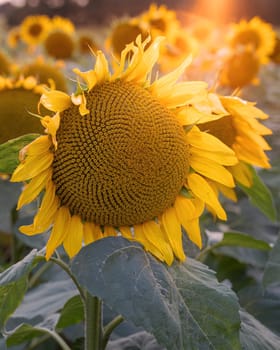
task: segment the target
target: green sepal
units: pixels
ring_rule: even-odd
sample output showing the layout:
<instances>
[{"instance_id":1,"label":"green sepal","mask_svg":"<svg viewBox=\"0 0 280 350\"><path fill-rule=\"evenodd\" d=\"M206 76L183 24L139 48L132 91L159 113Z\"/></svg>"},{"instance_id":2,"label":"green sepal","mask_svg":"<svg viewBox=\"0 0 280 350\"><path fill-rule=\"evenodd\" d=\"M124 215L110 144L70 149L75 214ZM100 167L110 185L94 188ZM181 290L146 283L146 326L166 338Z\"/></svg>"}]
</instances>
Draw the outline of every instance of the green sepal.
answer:
<instances>
[{"instance_id":1,"label":"green sepal","mask_svg":"<svg viewBox=\"0 0 280 350\"><path fill-rule=\"evenodd\" d=\"M33 133L31 134L27 134L14 139L12 139L0 145L0 173L6 174L8 175L12 174L14 170L15 170L19 163L19 151L24 147L35 139L41 135Z\"/></svg>"}]
</instances>

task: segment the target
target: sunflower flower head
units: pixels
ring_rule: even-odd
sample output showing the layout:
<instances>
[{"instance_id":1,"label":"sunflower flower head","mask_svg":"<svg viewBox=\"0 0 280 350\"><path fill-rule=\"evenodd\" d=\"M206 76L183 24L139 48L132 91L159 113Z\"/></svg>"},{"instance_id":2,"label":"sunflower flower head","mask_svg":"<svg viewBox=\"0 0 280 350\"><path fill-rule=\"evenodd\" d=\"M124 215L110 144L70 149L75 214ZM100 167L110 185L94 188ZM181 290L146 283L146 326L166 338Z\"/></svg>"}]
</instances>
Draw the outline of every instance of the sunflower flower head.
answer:
<instances>
[{"instance_id":1,"label":"sunflower flower head","mask_svg":"<svg viewBox=\"0 0 280 350\"><path fill-rule=\"evenodd\" d=\"M17 47L21 41L20 26L16 26L12 28L11 28L8 33L7 38L7 44L9 48L13 49Z\"/></svg>"},{"instance_id":2,"label":"sunflower flower head","mask_svg":"<svg viewBox=\"0 0 280 350\"><path fill-rule=\"evenodd\" d=\"M29 76L24 78L22 76L17 79L0 77L0 118L1 122L0 143L4 143L10 139L15 138L27 133L41 132L42 131L40 120L32 115L30 113L37 113L37 107L45 85L38 83L35 77Z\"/></svg>"},{"instance_id":3,"label":"sunflower flower head","mask_svg":"<svg viewBox=\"0 0 280 350\"><path fill-rule=\"evenodd\" d=\"M78 84L77 92L70 96L57 90L48 90L41 96L41 104L56 114L41 118L47 134L40 137L27 146L25 158L12 175L12 181L29 181L19 199L18 208L33 201L44 190L43 199L32 224L20 228L23 233L30 235L41 233L51 227L51 232L46 249L46 259L50 258L56 248L62 244L70 258L79 252L82 246L104 237L120 235L128 239L139 242L161 261L171 264L175 257L182 261L185 257L182 245L182 226L196 246L201 246L199 219L206 203L220 219L226 219L226 214L209 182L211 178L229 188L235 185L232 176L223 165L235 165L237 160L232 150L213 136L201 131L195 126L188 125L186 111L189 105L205 99L207 85L203 82L177 82L189 63L189 59L171 73L151 82L151 72L158 59L162 38L158 38L145 48L149 40L142 42L140 36L124 49L119 63L111 74L107 60L101 50L97 54L94 68L86 72L75 69L77 76L84 81L86 88Z\"/></svg>"},{"instance_id":4,"label":"sunflower flower head","mask_svg":"<svg viewBox=\"0 0 280 350\"><path fill-rule=\"evenodd\" d=\"M51 26L46 37L43 44L46 52L48 55L56 59L68 59L72 57L75 47L75 27L72 22L68 19L59 16L55 16L51 22Z\"/></svg>"},{"instance_id":5,"label":"sunflower flower head","mask_svg":"<svg viewBox=\"0 0 280 350\"><path fill-rule=\"evenodd\" d=\"M77 43L78 49L81 54L89 54L93 52L97 52L99 47L99 45L93 35L91 30L85 30L80 29L77 33Z\"/></svg>"},{"instance_id":6,"label":"sunflower flower head","mask_svg":"<svg viewBox=\"0 0 280 350\"><path fill-rule=\"evenodd\" d=\"M49 62L41 56L39 56L32 61L23 65L20 70L21 74L25 76L32 76L36 77L39 83L42 84L50 85L50 82L52 82L56 88L63 91L67 92L67 82L63 73L63 69L64 65L61 61Z\"/></svg>"},{"instance_id":7,"label":"sunflower flower head","mask_svg":"<svg viewBox=\"0 0 280 350\"><path fill-rule=\"evenodd\" d=\"M250 20L242 20L238 23L233 24L230 31L229 36L229 45L234 49L238 49L241 47L246 47L253 51L258 55L261 62L266 64L269 60L268 57L273 51L275 44L276 38L276 34L271 24L264 21L260 17L255 17Z\"/></svg>"},{"instance_id":8,"label":"sunflower flower head","mask_svg":"<svg viewBox=\"0 0 280 350\"><path fill-rule=\"evenodd\" d=\"M51 24L50 21L49 17L44 15L32 15L25 17L25 19L21 22L20 27L20 36L22 41L31 46L35 46L43 42L47 34Z\"/></svg>"},{"instance_id":9,"label":"sunflower flower head","mask_svg":"<svg viewBox=\"0 0 280 350\"><path fill-rule=\"evenodd\" d=\"M159 6L153 3L152 3L147 11L144 11L139 17L139 21L144 28L150 33L152 40L159 36L165 36L167 43L172 39L174 31L176 31L178 27L180 27L178 19L175 11L169 9L164 5Z\"/></svg>"},{"instance_id":10,"label":"sunflower flower head","mask_svg":"<svg viewBox=\"0 0 280 350\"><path fill-rule=\"evenodd\" d=\"M138 35L142 35L142 37L147 37L147 32L141 25L140 21L136 18L123 18L123 19L113 22L112 27L108 36L105 42L105 46L107 50L112 52L117 58L120 58L122 52L128 44L135 41Z\"/></svg>"},{"instance_id":11,"label":"sunflower flower head","mask_svg":"<svg viewBox=\"0 0 280 350\"><path fill-rule=\"evenodd\" d=\"M245 49L244 50L231 52L224 60L220 72L219 79L219 83L222 85L227 86L233 89L240 88L251 84L255 84L255 85L259 83L258 75L261 67L261 63L259 58L254 51Z\"/></svg>"},{"instance_id":12,"label":"sunflower flower head","mask_svg":"<svg viewBox=\"0 0 280 350\"><path fill-rule=\"evenodd\" d=\"M239 162L233 166L228 167L234 178L238 182L247 187L252 187L252 177L248 169L248 165L256 166L262 168L270 168L270 163L266 152L271 149L269 145L263 137L272 133L269 128L262 124L262 121L267 119L268 115L258 108L251 102L245 101L237 97L229 96L219 96L220 101L226 112L225 116L219 119L206 121L199 124L200 130L206 131L210 134L215 136L234 151Z\"/></svg>"}]
</instances>

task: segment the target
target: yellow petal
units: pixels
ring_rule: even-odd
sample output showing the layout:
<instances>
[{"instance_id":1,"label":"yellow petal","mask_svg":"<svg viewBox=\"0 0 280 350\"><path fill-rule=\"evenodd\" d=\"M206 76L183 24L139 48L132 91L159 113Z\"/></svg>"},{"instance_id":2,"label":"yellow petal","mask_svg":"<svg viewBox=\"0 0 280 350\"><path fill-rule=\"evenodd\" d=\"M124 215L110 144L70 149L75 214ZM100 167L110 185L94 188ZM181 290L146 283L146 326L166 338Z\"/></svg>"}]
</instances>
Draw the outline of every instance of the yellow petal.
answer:
<instances>
[{"instance_id":1,"label":"yellow petal","mask_svg":"<svg viewBox=\"0 0 280 350\"><path fill-rule=\"evenodd\" d=\"M70 218L68 227L67 234L64 239L63 244L65 250L70 258L74 257L81 249L82 248L83 234L83 224L80 217L76 215L75 215Z\"/></svg>"},{"instance_id":2,"label":"yellow petal","mask_svg":"<svg viewBox=\"0 0 280 350\"><path fill-rule=\"evenodd\" d=\"M55 194L55 188L51 181L50 182L46 187L46 191L39 209L38 212L34 218L34 222L33 223L35 228L37 232L42 232L46 230L50 227L53 222L53 220L59 206L59 200L57 196Z\"/></svg>"},{"instance_id":3,"label":"yellow petal","mask_svg":"<svg viewBox=\"0 0 280 350\"><path fill-rule=\"evenodd\" d=\"M201 250L202 247L202 242L200 228L199 220L198 218L186 222L185 229L191 241L195 243Z\"/></svg>"},{"instance_id":4,"label":"yellow petal","mask_svg":"<svg viewBox=\"0 0 280 350\"><path fill-rule=\"evenodd\" d=\"M133 237L131 230L129 226L122 226L119 228L121 233L123 237L129 239L130 241Z\"/></svg>"},{"instance_id":5,"label":"yellow petal","mask_svg":"<svg viewBox=\"0 0 280 350\"><path fill-rule=\"evenodd\" d=\"M237 197L235 192L234 189L228 187L216 182L214 182L214 186L216 187L218 192L220 192L227 198L233 201L233 202L237 202Z\"/></svg>"},{"instance_id":6,"label":"yellow petal","mask_svg":"<svg viewBox=\"0 0 280 350\"><path fill-rule=\"evenodd\" d=\"M224 165L231 165L236 164L236 159L237 161L236 155L232 153L233 154L224 153L223 151L219 151L213 152L211 150L199 149L195 147L191 147L191 153L193 157L202 157L207 159L212 160L217 163Z\"/></svg>"},{"instance_id":7,"label":"yellow petal","mask_svg":"<svg viewBox=\"0 0 280 350\"><path fill-rule=\"evenodd\" d=\"M25 152L26 152L28 156L40 156L45 153L49 152L49 150L51 146L51 142L48 136L46 135L39 137L33 141L28 145L25 148Z\"/></svg>"},{"instance_id":8,"label":"yellow petal","mask_svg":"<svg viewBox=\"0 0 280 350\"><path fill-rule=\"evenodd\" d=\"M53 161L53 154L49 152L49 153L44 154L41 156L27 157L26 160L17 167L12 176L11 179L12 182L18 182L27 180L32 178L42 173L50 167Z\"/></svg>"},{"instance_id":9,"label":"yellow petal","mask_svg":"<svg viewBox=\"0 0 280 350\"><path fill-rule=\"evenodd\" d=\"M90 90L96 85L97 81L97 75L95 71L94 70L90 70L85 72L81 72L78 68L74 68L73 71L73 72L79 76L85 81L88 88Z\"/></svg>"},{"instance_id":10,"label":"yellow petal","mask_svg":"<svg viewBox=\"0 0 280 350\"><path fill-rule=\"evenodd\" d=\"M45 128L45 132L51 135L53 146L54 144L55 149L57 149L57 146L56 133L59 127L60 123L60 115L61 114L57 113L52 117L48 116L43 117L41 121L42 124Z\"/></svg>"},{"instance_id":11,"label":"yellow petal","mask_svg":"<svg viewBox=\"0 0 280 350\"><path fill-rule=\"evenodd\" d=\"M191 200L188 199L181 196L177 196L174 207L176 212L177 217L179 221L187 232L189 236L191 241L195 243L197 246L201 248L202 244L201 236L200 233L200 229L197 228L197 224L199 227L198 220L198 213L194 205Z\"/></svg>"},{"instance_id":12,"label":"yellow petal","mask_svg":"<svg viewBox=\"0 0 280 350\"><path fill-rule=\"evenodd\" d=\"M192 56L188 56L182 63L178 68L171 72L158 79L150 86L150 90L154 93L159 95L163 94L167 96L170 91L172 91L173 87L181 76L182 76L187 67L188 66L189 66L192 60ZM204 86L207 85L205 82ZM160 93L157 92L160 91Z\"/></svg>"},{"instance_id":13,"label":"yellow petal","mask_svg":"<svg viewBox=\"0 0 280 350\"><path fill-rule=\"evenodd\" d=\"M108 64L108 62L104 54L100 51L97 52L95 67L94 66L94 70L96 73L96 83L98 84L109 80L110 74Z\"/></svg>"},{"instance_id":14,"label":"yellow petal","mask_svg":"<svg viewBox=\"0 0 280 350\"><path fill-rule=\"evenodd\" d=\"M32 225L22 226L18 229L23 233L27 235L33 235L44 232L50 227L53 222L56 213L59 206L59 200L55 195L55 191L54 186L47 185L45 194L43 198L42 203L35 217Z\"/></svg>"},{"instance_id":15,"label":"yellow petal","mask_svg":"<svg viewBox=\"0 0 280 350\"><path fill-rule=\"evenodd\" d=\"M107 226L107 224L104 228L104 237L116 236L117 235L116 231L113 226Z\"/></svg>"},{"instance_id":16,"label":"yellow petal","mask_svg":"<svg viewBox=\"0 0 280 350\"><path fill-rule=\"evenodd\" d=\"M140 35L135 39L139 49L135 55L133 56L131 61L126 71L122 74L122 78L126 81L136 81L138 84L145 83L147 79L147 76L151 71L158 59L159 53L159 49L161 42L165 39L162 37L157 37L146 50L143 50Z\"/></svg>"},{"instance_id":17,"label":"yellow petal","mask_svg":"<svg viewBox=\"0 0 280 350\"><path fill-rule=\"evenodd\" d=\"M198 175L198 174L193 173L188 175L188 183L189 187L195 196L196 196L206 203L209 207L211 207L220 219L225 220L226 220L226 214L224 210L219 202L217 197L215 193L211 187L204 178Z\"/></svg>"},{"instance_id":18,"label":"yellow petal","mask_svg":"<svg viewBox=\"0 0 280 350\"><path fill-rule=\"evenodd\" d=\"M253 178L252 173L250 169L247 164L243 163L244 162L239 162L238 164L229 168L231 172L236 180L236 181L240 183L246 187L251 187L253 183Z\"/></svg>"},{"instance_id":19,"label":"yellow petal","mask_svg":"<svg viewBox=\"0 0 280 350\"><path fill-rule=\"evenodd\" d=\"M142 224L144 238L148 241L158 249L161 253L163 257L165 262L169 265L171 265L173 261L174 257L173 256L173 252L168 241L164 231L161 230L160 225L153 221L149 221Z\"/></svg>"},{"instance_id":20,"label":"yellow petal","mask_svg":"<svg viewBox=\"0 0 280 350\"><path fill-rule=\"evenodd\" d=\"M162 252L161 246L158 246L157 241L155 245L153 242L153 238L149 239L149 237L147 237L147 232L149 232L149 231L148 227L144 232L143 224L138 224L140 225L134 225L134 234L135 240L139 242L143 245L146 250L150 252L161 261L165 261L165 257ZM167 254L168 256L168 261L169 259L169 254ZM156 236L158 234L156 233L155 233ZM151 233L154 234L153 232ZM171 252L171 247L170 250Z\"/></svg>"},{"instance_id":21,"label":"yellow petal","mask_svg":"<svg viewBox=\"0 0 280 350\"><path fill-rule=\"evenodd\" d=\"M86 245L91 243L104 237L103 233L101 231L100 226L95 224L91 222L85 222L84 225L84 242Z\"/></svg>"},{"instance_id":22,"label":"yellow petal","mask_svg":"<svg viewBox=\"0 0 280 350\"><path fill-rule=\"evenodd\" d=\"M86 98L84 94L85 93L83 93L78 95L72 94L71 96L71 100L74 105L78 105L79 107L79 112L81 116L83 116L87 114L89 114L90 111L86 108L86 102L87 104Z\"/></svg>"},{"instance_id":23,"label":"yellow petal","mask_svg":"<svg viewBox=\"0 0 280 350\"><path fill-rule=\"evenodd\" d=\"M221 165L213 161L213 160L197 156L191 156L189 160L190 162L190 166L198 173L217 182L219 182L229 187L234 187L235 185L233 178L230 172L227 170Z\"/></svg>"},{"instance_id":24,"label":"yellow petal","mask_svg":"<svg viewBox=\"0 0 280 350\"><path fill-rule=\"evenodd\" d=\"M161 222L169 242L175 255L180 261L184 261L186 257L183 249L181 224L178 219L176 213L175 208L171 207L173 208L166 209L161 218Z\"/></svg>"},{"instance_id":25,"label":"yellow petal","mask_svg":"<svg viewBox=\"0 0 280 350\"><path fill-rule=\"evenodd\" d=\"M222 115L217 115L199 111L199 110L192 106L188 106L177 113L177 118L182 125L187 125L198 124L207 122L215 120L221 118Z\"/></svg>"},{"instance_id":26,"label":"yellow petal","mask_svg":"<svg viewBox=\"0 0 280 350\"><path fill-rule=\"evenodd\" d=\"M17 206L17 210L21 208L21 207L30 203L39 195L45 186L48 179L50 179L51 175L51 169L49 169L35 177L25 186L19 198Z\"/></svg>"},{"instance_id":27,"label":"yellow petal","mask_svg":"<svg viewBox=\"0 0 280 350\"><path fill-rule=\"evenodd\" d=\"M67 109L72 105L70 96L63 92L58 90L45 90L40 99L40 103L46 108L51 111L57 112L61 112Z\"/></svg>"},{"instance_id":28,"label":"yellow petal","mask_svg":"<svg viewBox=\"0 0 280 350\"><path fill-rule=\"evenodd\" d=\"M63 243L64 239L68 233L68 230L71 218L70 215L68 208L64 207L60 207L57 212L56 216L55 216L53 228L51 232L51 234L46 246L46 260L50 260L49 259L57 247L61 245Z\"/></svg>"},{"instance_id":29,"label":"yellow petal","mask_svg":"<svg viewBox=\"0 0 280 350\"><path fill-rule=\"evenodd\" d=\"M227 154L231 159L233 158L234 160L232 164L232 165L237 163L237 158L234 159L235 155L233 150L227 146L221 141L214 136L205 132L201 132L195 125L186 135L187 142L193 146L194 147L208 151L217 152L223 153L225 158Z\"/></svg>"}]
</instances>

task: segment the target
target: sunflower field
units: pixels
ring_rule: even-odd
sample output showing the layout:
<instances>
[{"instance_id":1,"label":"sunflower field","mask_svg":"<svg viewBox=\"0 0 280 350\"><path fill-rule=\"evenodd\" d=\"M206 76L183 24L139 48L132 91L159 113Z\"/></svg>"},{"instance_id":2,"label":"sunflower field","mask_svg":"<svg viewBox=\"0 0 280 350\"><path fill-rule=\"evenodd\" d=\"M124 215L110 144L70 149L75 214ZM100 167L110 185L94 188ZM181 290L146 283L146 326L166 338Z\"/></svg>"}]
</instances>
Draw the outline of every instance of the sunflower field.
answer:
<instances>
[{"instance_id":1,"label":"sunflower field","mask_svg":"<svg viewBox=\"0 0 280 350\"><path fill-rule=\"evenodd\" d=\"M219 24L208 18L151 3L146 9L134 15L115 16L106 24L83 25L53 10L52 15L40 13L25 15L17 25L11 25L0 16L0 283L0 350L280 350L280 251L279 222L280 198L279 126L280 96L280 28L257 16Z\"/></svg>"}]
</instances>

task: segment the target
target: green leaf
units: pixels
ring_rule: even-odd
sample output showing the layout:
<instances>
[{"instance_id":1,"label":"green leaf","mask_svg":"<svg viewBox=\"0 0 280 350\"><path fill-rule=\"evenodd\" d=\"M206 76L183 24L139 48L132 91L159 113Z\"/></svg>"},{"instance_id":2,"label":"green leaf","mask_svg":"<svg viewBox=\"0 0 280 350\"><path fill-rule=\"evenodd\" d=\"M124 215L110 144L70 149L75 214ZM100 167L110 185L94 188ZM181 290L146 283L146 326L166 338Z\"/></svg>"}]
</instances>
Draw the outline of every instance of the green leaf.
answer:
<instances>
[{"instance_id":1,"label":"green leaf","mask_svg":"<svg viewBox=\"0 0 280 350\"><path fill-rule=\"evenodd\" d=\"M271 286L264 291L261 281L257 281L248 285L242 289L238 291L238 295L240 303L245 310L258 319L261 323L272 331L280 336L280 290L279 285Z\"/></svg>"},{"instance_id":2,"label":"green leaf","mask_svg":"<svg viewBox=\"0 0 280 350\"><path fill-rule=\"evenodd\" d=\"M84 318L84 310L82 301L80 295L76 295L67 301L64 306L61 312L61 314L58 322L56 326L57 329L62 329L69 326L77 323L83 320Z\"/></svg>"},{"instance_id":3,"label":"green leaf","mask_svg":"<svg viewBox=\"0 0 280 350\"><path fill-rule=\"evenodd\" d=\"M205 257L206 257L212 252L215 254L222 254L236 259L241 263L249 264L253 266L263 267L266 263L268 255L268 251L271 251L271 246L266 242L262 240L256 239L249 235L244 233L231 231L223 233L223 238L219 241L210 246L205 249L197 256L200 261L205 261ZM210 237L211 239L211 232Z\"/></svg>"},{"instance_id":4,"label":"green leaf","mask_svg":"<svg viewBox=\"0 0 280 350\"><path fill-rule=\"evenodd\" d=\"M272 195L270 191L259 176L256 171L253 167L248 165L252 175L253 183L252 187L246 187L238 183L238 185L247 195L252 204L254 205L271 220L274 221L276 220L276 211Z\"/></svg>"},{"instance_id":5,"label":"green leaf","mask_svg":"<svg viewBox=\"0 0 280 350\"><path fill-rule=\"evenodd\" d=\"M158 345L154 337L150 334L144 331L139 331L128 336L115 339L109 342L108 346L108 350L124 350L135 349L156 350L165 350L160 346Z\"/></svg>"},{"instance_id":6,"label":"green leaf","mask_svg":"<svg viewBox=\"0 0 280 350\"><path fill-rule=\"evenodd\" d=\"M240 314L242 322L241 324L240 339L243 350L279 350L280 339L277 335L272 332L257 320L253 316L246 312L241 310Z\"/></svg>"},{"instance_id":7,"label":"green leaf","mask_svg":"<svg viewBox=\"0 0 280 350\"><path fill-rule=\"evenodd\" d=\"M145 252L138 244L130 242L120 237L110 237L98 241L83 248L73 260L71 267L73 273L81 285L88 289L90 293L102 299L114 311L123 315L126 319L143 328L154 335L159 343L165 346L167 350L188 349L188 350L207 349L223 350L226 348L240 350L239 337L239 327L240 323L237 299L234 293L226 286L217 282L214 272L210 270L204 265L189 258L185 264L174 263L172 267L168 268ZM212 322L210 325L209 318Z\"/></svg>"},{"instance_id":8,"label":"green leaf","mask_svg":"<svg viewBox=\"0 0 280 350\"><path fill-rule=\"evenodd\" d=\"M266 251L257 249L240 247L236 246L224 246L214 250L215 253L221 254L226 256L231 257L237 260L241 263L263 269L267 261L268 257L268 252Z\"/></svg>"},{"instance_id":9,"label":"green leaf","mask_svg":"<svg viewBox=\"0 0 280 350\"><path fill-rule=\"evenodd\" d=\"M249 235L244 233L238 232L225 232L223 235L223 239L219 242L213 245L212 248L216 248L224 246L236 246L250 248L267 251L271 249L270 245L266 242L262 240L256 239Z\"/></svg>"},{"instance_id":10,"label":"green leaf","mask_svg":"<svg viewBox=\"0 0 280 350\"><path fill-rule=\"evenodd\" d=\"M34 319L37 323L39 318L41 320L47 318L63 309L65 302L74 296L78 294L78 292L72 280L70 279L62 279L60 280L50 280L47 282L38 284L37 286L29 290L26 294L22 303L17 309L9 320L7 327L11 328L16 326L20 323L34 323Z\"/></svg>"},{"instance_id":11,"label":"green leaf","mask_svg":"<svg viewBox=\"0 0 280 350\"><path fill-rule=\"evenodd\" d=\"M280 237L279 237L270 253L268 260L266 264L263 279L263 284L266 289L269 285L278 284L280 285Z\"/></svg>"},{"instance_id":12,"label":"green leaf","mask_svg":"<svg viewBox=\"0 0 280 350\"><path fill-rule=\"evenodd\" d=\"M239 349L239 333L240 319L238 313L238 304L236 295L224 284L217 282L214 272L204 265L192 259L187 259L186 263L174 263L169 269L177 288L182 296L191 313L203 331L211 341L215 349Z\"/></svg>"},{"instance_id":13,"label":"green leaf","mask_svg":"<svg viewBox=\"0 0 280 350\"><path fill-rule=\"evenodd\" d=\"M25 146L31 142L39 136L41 135L37 134L27 134L14 139L10 140L5 143L0 145L0 173L11 174L12 174L15 169L19 163L19 151Z\"/></svg>"},{"instance_id":14,"label":"green leaf","mask_svg":"<svg viewBox=\"0 0 280 350\"><path fill-rule=\"evenodd\" d=\"M19 326L15 329L14 328L13 333L8 336L6 342L8 347L18 345L26 341L30 340L34 338L43 336L43 335L47 334L49 335L54 329L57 322L58 316L59 315L53 315L41 323L40 323L35 326L34 326L24 323Z\"/></svg>"},{"instance_id":15,"label":"green leaf","mask_svg":"<svg viewBox=\"0 0 280 350\"><path fill-rule=\"evenodd\" d=\"M0 274L0 328L2 328L10 315L12 314L21 302L25 293L27 289L28 281L28 276L32 268L34 267L36 260L39 261L39 258L37 254L37 250L32 250L25 258L9 268Z\"/></svg>"}]
</instances>

